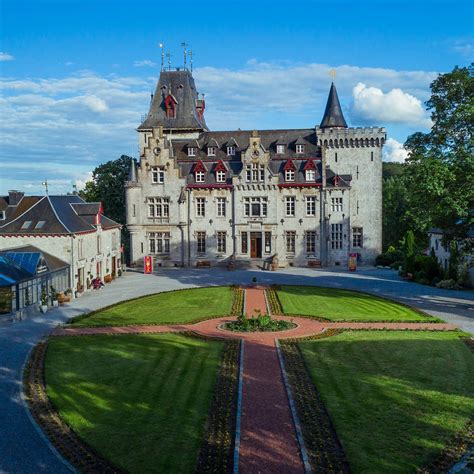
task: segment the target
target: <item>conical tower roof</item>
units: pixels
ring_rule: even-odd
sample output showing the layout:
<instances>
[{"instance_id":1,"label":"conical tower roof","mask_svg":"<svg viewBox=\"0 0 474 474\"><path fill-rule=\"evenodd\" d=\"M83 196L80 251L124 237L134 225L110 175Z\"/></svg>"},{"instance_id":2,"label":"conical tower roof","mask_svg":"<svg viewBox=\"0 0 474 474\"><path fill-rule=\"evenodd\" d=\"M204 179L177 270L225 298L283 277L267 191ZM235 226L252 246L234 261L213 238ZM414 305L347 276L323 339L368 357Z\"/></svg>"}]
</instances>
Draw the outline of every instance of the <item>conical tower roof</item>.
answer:
<instances>
[{"instance_id":1,"label":"conical tower roof","mask_svg":"<svg viewBox=\"0 0 474 474\"><path fill-rule=\"evenodd\" d=\"M137 177L135 161L132 157L130 160L130 165L128 179L129 182L137 182Z\"/></svg>"},{"instance_id":2,"label":"conical tower roof","mask_svg":"<svg viewBox=\"0 0 474 474\"><path fill-rule=\"evenodd\" d=\"M337 92L335 85L332 82L331 86L325 111L320 127L323 128L335 127L346 128L348 127L344 117L342 111Z\"/></svg>"}]
</instances>

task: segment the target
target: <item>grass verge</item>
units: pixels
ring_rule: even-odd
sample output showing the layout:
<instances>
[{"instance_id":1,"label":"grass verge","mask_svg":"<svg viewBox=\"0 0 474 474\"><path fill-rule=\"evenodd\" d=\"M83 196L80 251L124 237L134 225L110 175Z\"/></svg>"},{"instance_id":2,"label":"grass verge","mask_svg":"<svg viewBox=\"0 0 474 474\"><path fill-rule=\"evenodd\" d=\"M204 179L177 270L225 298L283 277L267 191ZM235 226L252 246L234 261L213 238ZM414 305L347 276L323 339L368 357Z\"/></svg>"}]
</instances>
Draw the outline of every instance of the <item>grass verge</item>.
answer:
<instances>
[{"instance_id":1,"label":"grass verge","mask_svg":"<svg viewBox=\"0 0 474 474\"><path fill-rule=\"evenodd\" d=\"M411 472L433 462L457 434L465 429L474 410L474 359L472 353L459 337L460 333L450 332L389 331L347 331L330 338L300 342L299 346L312 379L330 415L353 472L385 472L396 473Z\"/></svg>"}]
</instances>

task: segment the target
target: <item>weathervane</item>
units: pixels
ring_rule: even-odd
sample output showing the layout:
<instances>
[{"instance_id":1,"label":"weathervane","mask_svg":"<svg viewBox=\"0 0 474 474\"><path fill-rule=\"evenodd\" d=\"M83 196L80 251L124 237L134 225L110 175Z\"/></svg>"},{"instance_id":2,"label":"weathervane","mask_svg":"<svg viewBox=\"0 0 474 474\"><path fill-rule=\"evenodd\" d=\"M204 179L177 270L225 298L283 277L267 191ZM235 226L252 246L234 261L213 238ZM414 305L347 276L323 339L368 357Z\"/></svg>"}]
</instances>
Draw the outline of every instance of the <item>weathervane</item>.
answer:
<instances>
[{"instance_id":1,"label":"weathervane","mask_svg":"<svg viewBox=\"0 0 474 474\"><path fill-rule=\"evenodd\" d=\"M184 62L184 70L186 70L187 54L186 46L187 48L188 44L186 42L182 42L181 45L182 48L183 46Z\"/></svg>"},{"instance_id":2,"label":"weathervane","mask_svg":"<svg viewBox=\"0 0 474 474\"><path fill-rule=\"evenodd\" d=\"M335 69L334 68L330 70L329 73L333 79L333 81L335 80L336 76L337 73Z\"/></svg>"},{"instance_id":3,"label":"weathervane","mask_svg":"<svg viewBox=\"0 0 474 474\"><path fill-rule=\"evenodd\" d=\"M193 52L191 49L189 52L190 61L190 65L191 73L193 72Z\"/></svg>"},{"instance_id":4,"label":"weathervane","mask_svg":"<svg viewBox=\"0 0 474 474\"><path fill-rule=\"evenodd\" d=\"M42 182L42 185L45 186L45 190L47 196L48 194L48 184L47 180L46 180Z\"/></svg>"},{"instance_id":5,"label":"weathervane","mask_svg":"<svg viewBox=\"0 0 474 474\"><path fill-rule=\"evenodd\" d=\"M165 70L164 69L164 45L163 43L159 43L159 46L161 50L161 71Z\"/></svg>"},{"instance_id":6,"label":"weathervane","mask_svg":"<svg viewBox=\"0 0 474 474\"><path fill-rule=\"evenodd\" d=\"M171 55L172 57L171 53L167 52L169 53L166 53L166 55L168 63L168 69L170 72L171 68Z\"/></svg>"}]
</instances>

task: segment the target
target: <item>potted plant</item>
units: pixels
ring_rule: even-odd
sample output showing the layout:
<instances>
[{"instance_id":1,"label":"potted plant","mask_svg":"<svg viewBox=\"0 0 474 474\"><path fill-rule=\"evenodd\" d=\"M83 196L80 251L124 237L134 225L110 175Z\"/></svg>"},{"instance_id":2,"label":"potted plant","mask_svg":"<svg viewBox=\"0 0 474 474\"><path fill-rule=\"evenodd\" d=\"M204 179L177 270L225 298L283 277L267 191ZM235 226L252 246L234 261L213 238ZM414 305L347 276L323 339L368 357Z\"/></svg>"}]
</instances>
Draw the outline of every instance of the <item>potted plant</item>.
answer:
<instances>
[{"instance_id":1,"label":"potted plant","mask_svg":"<svg viewBox=\"0 0 474 474\"><path fill-rule=\"evenodd\" d=\"M43 314L47 312L48 306L48 296L47 291L45 286L43 286L41 292L41 311Z\"/></svg>"},{"instance_id":2,"label":"potted plant","mask_svg":"<svg viewBox=\"0 0 474 474\"><path fill-rule=\"evenodd\" d=\"M58 294L55 288L51 284L50 289L50 296L51 302L53 307L58 307L59 305L58 298Z\"/></svg>"},{"instance_id":3,"label":"potted plant","mask_svg":"<svg viewBox=\"0 0 474 474\"><path fill-rule=\"evenodd\" d=\"M104 280L105 283L109 283L112 282L112 276L110 274L106 274L108 275L105 275Z\"/></svg>"}]
</instances>

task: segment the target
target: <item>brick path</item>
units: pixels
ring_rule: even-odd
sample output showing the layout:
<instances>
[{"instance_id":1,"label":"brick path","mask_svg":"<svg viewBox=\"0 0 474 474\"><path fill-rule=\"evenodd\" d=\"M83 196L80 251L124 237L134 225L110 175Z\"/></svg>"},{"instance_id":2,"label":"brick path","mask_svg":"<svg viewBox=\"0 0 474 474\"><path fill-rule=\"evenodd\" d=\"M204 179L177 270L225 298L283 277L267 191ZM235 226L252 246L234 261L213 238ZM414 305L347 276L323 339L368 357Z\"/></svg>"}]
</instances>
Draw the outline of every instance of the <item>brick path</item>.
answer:
<instances>
[{"instance_id":1,"label":"brick path","mask_svg":"<svg viewBox=\"0 0 474 474\"><path fill-rule=\"evenodd\" d=\"M453 324L423 323L379 323L323 322L308 318L280 316L273 316L278 319L292 320L298 326L291 330L274 333L235 333L224 331L219 327L224 323L233 319L229 317L212 319L189 325L178 325L158 326L160 325L86 328L58 328L53 332L53 336L105 334L128 334L177 332L192 331L201 335L224 338L241 338L246 341L244 354L242 412L239 469L242 473L295 473L304 472L304 468L279 363L275 342L277 338L303 337L319 333L329 328L353 329L428 330L451 330L456 328ZM261 314L267 313L264 288L247 288L245 298L245 314L253 317L255 309L260 310Z\"/></svg>"}]
</instances>

